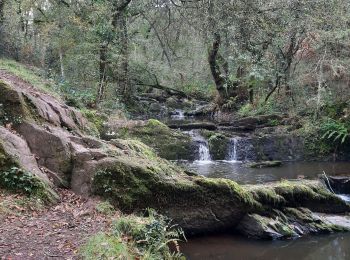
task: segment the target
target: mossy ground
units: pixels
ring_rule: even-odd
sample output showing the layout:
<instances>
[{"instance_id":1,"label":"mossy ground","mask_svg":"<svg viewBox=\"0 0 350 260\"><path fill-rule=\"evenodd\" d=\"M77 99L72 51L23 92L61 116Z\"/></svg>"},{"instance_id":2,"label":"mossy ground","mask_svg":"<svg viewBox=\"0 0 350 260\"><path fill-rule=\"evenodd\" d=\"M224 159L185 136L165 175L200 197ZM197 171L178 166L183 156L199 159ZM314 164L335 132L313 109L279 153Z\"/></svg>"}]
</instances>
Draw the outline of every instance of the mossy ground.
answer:
<instances>
[{"instance_id":1,"label":"mossy ground","mask_svg":"<svg viewBox=\"0 0 350 260\"><path fill-rule=\"evenodd\" d=\"M53 87L56 85L54 83L48 80L44 80L43 73L38 69L34 67L27 66L12 60L4 59L0 59L0 69L6 70L7 72L11 73L16 76L36 87L38 89L55 96L55 97L59 98L59 95L57 93L57 88Z\"/></svg>"}]
</instances>

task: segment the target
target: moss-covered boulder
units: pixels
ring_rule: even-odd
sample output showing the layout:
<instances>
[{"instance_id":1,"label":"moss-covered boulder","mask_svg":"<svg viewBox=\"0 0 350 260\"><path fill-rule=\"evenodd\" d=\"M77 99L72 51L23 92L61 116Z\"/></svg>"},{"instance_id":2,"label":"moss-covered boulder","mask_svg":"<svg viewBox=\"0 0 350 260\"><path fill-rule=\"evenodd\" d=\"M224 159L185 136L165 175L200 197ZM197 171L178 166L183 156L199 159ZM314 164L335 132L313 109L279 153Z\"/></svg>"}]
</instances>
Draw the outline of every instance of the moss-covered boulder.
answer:
<instances>
[{"instance_id":1,"label":"moss-covered boulder","mask_svg":"<svg viewBox=\"0 0 350 260\"><path fill-rule=\"evenodd\" d=\"M154 149L158 156L170 160L179 160L183 159L190 160L195 160L195 155L194 150L196 149L194 144L192 141L190 136L185 134L180 131L171 129L164 124L157 120L151 119L145 122L133 123L129 121L125 121L121 123L110 123L103 135L103 139L111 139L115 138L128 139L136 139L141 141Z\"/></svg>"},{"instance_id":2,"label":"moss-covered boulder","mask_svg":"<svg viewBox=\"0 0 350 260\"><path fill-rule=\"evenodd\" d=\"M225 135L223 133L204 130L202 130L201 133L207 140L208 141L209 149L211 156L212 160L223 160L227 159L228 154L230 147L230 138L229 138Z\"/></svg>"},{"instance_id":3,"label":"moss-covered boulder","mask_svg":"<svg viewBox=\"0 0 350 260\"><path fill-rule=\"evenodd\" d=\"M349 230L348 226L340 226L328 221L327 217L316 214L305 208L284 208L281 210L276 209L273 211L269 211L262 215L256 214L248 214L243 218L238 227L238 231L249 238L262 239L279 239L294 238L309 234L330 233Z\"/></svg>"},{"instance_id":4,"label":"moss-covered boulder","mask_svg":"<svg viewBox=\"0 0 350 260\"><path fill-rule=\"evenodd\" d=\"M282 162L280 161L261 161L259 162L249 163L247 166L251 168L266 168L277 167L282 166Z\"/></svg>"},{"instance_id":5,"label":"moss-covered boulder","mask_svg":"<svg viewBox=\"0 0 350 260\"><path fill-rule=\"evenodd\" d=\"M148 207L154 208L163 214L170 217L190 234L231 229L238 227L241 220L248 214L255 214L266 217L267 212L272 212L290 207L304 207L317 212L334 213L349 212L349 205L327 190L323 184L317 181L285 181L263 185L241 186L231 180L221 179L212 179L199 176L190 176L173 164L156 157L152 159L148 156L141 158L128 153L128 156L122 156L117 158L111 163L99 169L93 177L92 188L93 192L111 200L115 206L127 212L144 209Z\"/></svg>"},{"instance_id":6,"label":"moss-covered boulder","mask_svg":"<svg viewBox=\"0 0 350 260\"><path fill-rule=\"evenodd\" d=\"M130 156L118 158L108 166L97 171L93 179L92 186L94 193L105 197L111 200L115 206L127 212L144 209L148 207L155 208L161 213L170 217L177 223L186 230L190 232L197 233L208 231L214 231L234 226L245 213L251 209L258 206L252 198L252 195L233 181L221 179L209 179L198 176L188 176L183 171L173 164L158 158L152 160Z\"/></svg>"}]
</instances>

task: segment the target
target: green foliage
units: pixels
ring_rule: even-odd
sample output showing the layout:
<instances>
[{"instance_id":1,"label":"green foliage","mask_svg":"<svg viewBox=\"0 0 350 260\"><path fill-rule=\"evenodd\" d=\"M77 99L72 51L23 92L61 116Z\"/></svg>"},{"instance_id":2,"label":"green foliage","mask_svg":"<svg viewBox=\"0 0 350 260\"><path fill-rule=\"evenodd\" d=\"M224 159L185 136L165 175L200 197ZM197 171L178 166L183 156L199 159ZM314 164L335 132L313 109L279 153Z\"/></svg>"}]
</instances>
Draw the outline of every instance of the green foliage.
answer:
<instances>
[{"instance_id":1,"label":"green foliage","mask_svg":"<svg viewBox=\"0 0 350 260\"><path fill-rule=\"evenodd\" d=\"M214 98L216 94L217 93L214 85L210 84L205 85L205 84L198 82L193 82L183 86L181 89L183 91L188 95L192 97L194 97L198 99L210 100Z\"/></svg>"},{"instance_id":2,"label":"green foliage","mask_svg":"<svg viewBox=\"0 0 350 260\"><path fill-rule=\"evenodd\" d=\"M96 208L97 212L98 212L105 215L113 215L113 214L115 211L114 207L111 205L109 201L103 201L105 202L101 202L96 205Z\"/></svg>"},{"instance_id":3,"label":"green foliage","mask_svg":"<svg viewBox=\"0 0 350 260\"><path fill-rule=\"evenodd\" d=\"M64 98L67 104L67 105L72 106L78 108L91 107L95 103L96 97L96 93L95 89L78 89L74 87L66 81L64 82L59 84L59 89L60 87L61 94Z\"/></svg>"},{"instance_id":4,"label":"green foliage","mask_svg":"<svg viewBox=\"0 0 350 260\"><path fill-rule=\"evenodd\" d=\"M327 119L321 126L321 133L323 133L322 138L324 139L326 138L334 142L334 143L343 144L350 136L349 126L347 124L331 119Z\"/></svg>"},{"instance_id":5,"label":"green foliage","mask_svg":"<svg viewBox=\"0 0 350 260\"><path fill-rule=\"evenodd\" d=\"M36 68L37 67L32 67L26 66L18 62L11 60L4 59L0 59L0 69L3 69L17 76L23 80L28 82L32 85L39 89L51 94L57 97L57 85L51 80L44 80L44 74L41 70Z\"/></svg>"},{"instance_id":6,"label":"green foliage","mask_svg":"<svg viewBox=\"0 0 350 260\"><path fill-rule=\"evenodd\" d=\"M21 115L16 116L12 116L7 110L8 109L4 109L4 104L0 103L0 125L5 125L11 123L16 125L21 123L23 119Z\"/></svg>"},{"instance_id":7,"label":"green foliage","mask_svg":"<svg viewBox=\"0 0 350 260\"><path fill-rule=\"evenodd\" d=\"M122 238L102 233L99 233L88 240L88 241L81 249L81 254L84 259L89 260L93 260L98 259L102 260L117 259L126 260L130 260L134 259L129 252L128 244L123 242Z\"/></svg>"},{"instance_id":8,"label":"green foliage","mask_svg":"<svg viewBox=\"0 0 350 260\"><path fill-rule=\"evenodd\" d=\"M256 104L258 105L253 105L250 103L248 103L244 105L239 109L238 114L243 117L261 115L272 114L280 111L276 108L273 103L269 101L270 102L265 103L263 102Z\"/></svg>"},{"instance_id":9,"label":"green foliage","mask_svg":"<svg viewBox=\"0 0 350 260\"><path fill-rule=\"evenodd\" d=\"M147 211L146 217L140 217L133 215L123 216L116 220L113 226L111 234L99 234L91 238L82 249L82 256L86 259L142 259L146 260L179 259L184 259L178 251L178 241L185 238L182 230L171 224L171 221L167 218L158 214L152 210ZM172 252L169 248L170 244L175 245L175 252Z\"/></svg>"},{"instance_id":10,"label":"green foliage","mask_svg":"<svg viewBox=\"0 0 350 260\"><path fill-rule=\"evenodd\" d=\"M43 183L31 173L22 170L22 169L15 167L11 167L10 169L1 171L0 174L0 186L5 189L17 192L22 192L28 195L41 196L45 196L45 187Z\"/></svg>"},{"instance_id":11,"label":"green foliage","mask_svg":"<svg viewBox=\"0 0 350 260\"><path fill-rule=\"evenodd\" d=\"M84 108L85 109L81 109L81 111L85 117L87 119L95 126L99 134L103 129L104 125L103 125L107 120L107 116L102 113L97 111L97 110L88 109Z\"/></svg>"}]
</instances>

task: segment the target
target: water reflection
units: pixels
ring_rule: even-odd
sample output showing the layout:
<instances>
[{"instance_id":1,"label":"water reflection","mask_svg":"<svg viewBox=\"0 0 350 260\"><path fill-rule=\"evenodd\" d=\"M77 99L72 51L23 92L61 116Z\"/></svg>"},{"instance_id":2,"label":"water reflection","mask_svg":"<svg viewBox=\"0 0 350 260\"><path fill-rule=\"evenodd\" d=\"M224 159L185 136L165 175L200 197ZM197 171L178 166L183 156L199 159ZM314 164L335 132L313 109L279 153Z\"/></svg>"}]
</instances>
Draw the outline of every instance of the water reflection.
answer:
<instances>
[{"instance_id":1,"label":"water reflection","mask_svg":"<svg viewBox=\"0 0 350 260\"><path fill-rule=\"evenodd\" d=\"M187 162L179 162L187 168L207 177L220 178L226 178L234 180L242 184L252 184L276 181L283 179L294 179L299 178L314 179L325 171L327 175L350 175L350 162L339 162L335 163L329 162L303 162L285 163L283 166L275 168L266 168L258 169L246 167L241 163L225 161L214 161L211 163L205 163L195 162L191 163Z\"/></svg>"},{"instance_id":2,"label":"water reflection","mask_svg":"<svg viewBox=\"0 0 350 260\"><path fill-rule=\"evenodd\" d=\"M249 259L269 260L346 260L350 259L350 234L344 233L333 235L312 237L312 236L290 241L255 241L233 236L216 236L192 239L187 243L181 246L182 251L189 260L214 260L218 259L223 260L251 260Z\"/></svg>"}]
</instances>

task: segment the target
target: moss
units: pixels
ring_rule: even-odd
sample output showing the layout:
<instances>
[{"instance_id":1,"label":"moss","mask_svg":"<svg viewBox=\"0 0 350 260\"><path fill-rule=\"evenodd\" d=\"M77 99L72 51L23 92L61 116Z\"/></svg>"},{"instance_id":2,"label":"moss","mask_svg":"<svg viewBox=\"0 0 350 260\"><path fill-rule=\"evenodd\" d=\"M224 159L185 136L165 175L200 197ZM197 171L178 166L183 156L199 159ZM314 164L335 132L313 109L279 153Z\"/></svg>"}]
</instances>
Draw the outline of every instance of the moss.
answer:
<instances>
[{"instance_id":1,"label":"moss","mask_svg":"<svg viewBox=\"0 0 350 260\"><path fill-rule=\"evenodd\" d=\"M22 120L30 115L29 110L24 106L25 102L21 99L23 99L23 97L18 95L17 92L10 88L7 84L2 81L0 81L0 105L1 103L0 110L0 124L17 124L21 122Z\"/></svg>"},{"instance_id":2,"label":"moss","mask_svg":"<svg viewBox=\"0 0 350 260\"><path fill-rule=\"evenodd\" d=\"M195 179L195 183L199 185L203 190L203 188L207 189L207 193L211 193L212 192L217 193L226 194L228 198L235 198L236 200L252 207L260 207L260 203L259 205L254 199L252 194L232 180L217 178L213 179L213 178L198 177L196 178Z\"/></svg>"},{"instance_id":3,"label":"moss","mask_svg":"<svg viewBox=\"0 0 350 260\"><path fill-rule=\"evenodd\" d=\"M98 212L104 215L113 215L115 212L114 208L109 201L103 201L105 202L101 202L97 204L95 208L96 208L97 212Z\"/></svg>"},{"instance_id":4,"label":"moss","mask_svg":"<svg viewBox=\"0 0 350 260\"><path fill-rule=\"evenodd\" d=\"M254 199L259 202L263 205L276 206L280 206L285 204L286 202L284 198L280 195L276 193L273 187L266 187L262 188L260 187L258 188L252 189L251 192L253 196Z\"/></svg>"},{"instance_id":5,"label":"moss","mask_svg":"<svg viewBox=\"0 0 350 260\"><path fill-rule=\"evenodd\" d=\"M126 127L117 129L118 137L124 139L135 139L139 140L149 146L153 148L157 155L163 158L170 160L186 159L193 160L195 156L193 152L195 148L190 137L191 136L186 135L179 131L170 129L164 124L157 120L151 119L144 125L140 126L136 126L129 128Z\"/></svg>"},{"instance_id":6,"label":"moss","mask_svg":"<svg viewBox=\"0 0 350 260\"><path fill-rule=\"evenodd\" d=\"M157 156L153 149L138 140L128 139L127 140L121 139L114 139L110 142L119 148L123 149L128 151L129 155L135 156L135 157L139 156L143 158L149 159L151 160L156 159Z\"/></svg>"},{"instance_id":7,"label":"moss","mask_svg":"<svg viewBox=\"0 0 350 260\"><path fill-rule=\"evenodd\" d=\"M280 161L262 161L260 162L256 162L248 164L248 167L255 168L263 168L274 167L278 167L282 165L282 162Z\"/></svg>"},{"instance_id":8,"label":"moss","mask_svg":"<svg viewBox=\"0 0 350 260\"><path fill-rule=\"evenodd\" d=\"M212 135L211 135L208 140L209 148L211 155L214 160L222 160L226 159L227 153L227 152L229 149L229 147L230 139L228 138L224 135L220 133L216 133Z\"/></svg>"},{"instance_id":9,"label":"moss","mask_svg":"<svg viewBox=\"0 0 350 260\"><path fill-rule=\"evenodd\" d=\"M42 181L32 173L22 169L17 161L10 156L6 154L6 153L0 139L0 187L9 191L26 194L31 197L39 198L46 202L54 202L57 198L57 196L48 185Z\"/></svg>"},{"instance_id":10,"label":"moss","mask_svg":"<svg viewBox=\"0 0 350 260\"><path fill-rule=\"evenodd\" d=\"M88 121L93 125L92 129L94 137L95 136L100 136L100 134L103 130L104 126L104 124L107 120L107 119L106 115L100 113L96 110L86 109L81 109L82 114L83 114Z\"/></svg>"}]
</instances>

